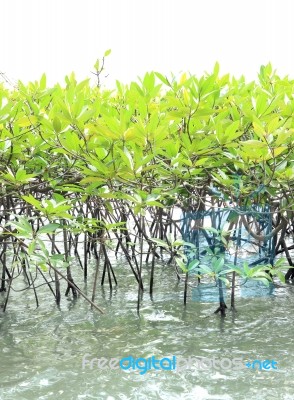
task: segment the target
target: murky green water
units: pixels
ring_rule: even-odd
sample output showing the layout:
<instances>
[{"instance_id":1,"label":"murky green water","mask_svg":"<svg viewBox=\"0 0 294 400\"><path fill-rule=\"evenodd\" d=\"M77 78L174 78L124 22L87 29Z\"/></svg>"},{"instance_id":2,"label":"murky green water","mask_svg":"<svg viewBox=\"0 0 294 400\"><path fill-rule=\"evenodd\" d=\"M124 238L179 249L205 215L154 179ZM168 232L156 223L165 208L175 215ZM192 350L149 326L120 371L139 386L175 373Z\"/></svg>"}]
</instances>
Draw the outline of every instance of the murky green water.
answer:
<instances>
[{"instance_id":1,"label":"murky green water","mask_svg":"<svg viewBox=\"0 0 294 400\"><path fill-rule=\"evenodd\" d=\"M177 286L172 267L158 266L153 300L145 292L139 319L136 313L137 287L128 267L119 262L116 268L119 284L111 296L107 285L102 292L100 288L96 302L105 309L105 316L90 310L88 304L81 298L74 302L63 297L61 307L57 308L47 288L39 289L41 306L36 310L32 292L12 293L6 314L0 313L0 355L0 398L4 400L91 399L107 400L148 399L185 399L189 400L222 399L231 400L248 399L294 399L293 380L294 367L293 334L294 287L287 285L276 288L272 296L252 299L248 298L237 298L237 314L228 313L225 319L213 314L218 304L191 302L191 295L185 309L182 302L183 286ZM271 371L247 369L239 370L201 369L194 367L181 371L150 371L143 375L133 371L82 369L82 356L88 353L91 357L145 357L184 356L227 358L241 357L245 360L274 359L279 369ZM87 288L77 280L82 290ZM18 285L22 286L22 276ZM88 294L92 293L89 285Z\"/></svg>"}]
</instances>

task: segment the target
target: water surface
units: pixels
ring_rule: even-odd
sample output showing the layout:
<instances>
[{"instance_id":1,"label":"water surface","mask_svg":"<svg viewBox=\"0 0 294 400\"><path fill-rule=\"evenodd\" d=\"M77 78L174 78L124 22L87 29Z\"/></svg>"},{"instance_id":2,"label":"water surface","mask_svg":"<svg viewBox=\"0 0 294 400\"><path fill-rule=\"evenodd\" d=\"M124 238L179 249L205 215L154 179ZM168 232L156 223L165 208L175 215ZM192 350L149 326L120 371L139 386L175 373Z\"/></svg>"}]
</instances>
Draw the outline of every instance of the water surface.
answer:
<instances>
[{"instance_id":1,"label":"water surface","mask_svg":"<svg viewBox=\"0 0 294 400\"><path fill-rule=\"evenodd\" d=\"M211 302L203 303L192 301L190 289L187 307L183 307L183 284L178 285L171 266L157 265L154 294L152 300L148 293L148 278L149 270L145 267L144 281L146 285L139 319L136 312L137 286L128 266L120 259L115 268L119 285L111 294L106 284L103 290L99 285L96 302L105 310L104 316L90 309L89 305L80 297L77 301L63 297L60 309L55 305L53 297L45 286L39 289L40 307L36 309L33 291L12 292L6 314L0 313L0 352L1 356L0 373L0 400L88 399L109 400L191 399L204 400L209 399L228 400L251 399L269 399L289 400L294 398L292 383L294 368L292 316L294 307L294 287L290 285L278 285L271 296L252 298L236 296L237 313L228 312L225 319L213 314L218 304ZM150 371L143 375L135 371L82 369L83 354L89 354L93 357L155 357L183 356L229 358L242 357L244 361L275 359L278 369L269 371L244 368L243 370L198 369L193 367L183 371ZM91 284L85 285L77 266L73 273L80 288L91 294ZM20 277L16 286L22 288L24 278Z\"/></svg>"}]
</instances>

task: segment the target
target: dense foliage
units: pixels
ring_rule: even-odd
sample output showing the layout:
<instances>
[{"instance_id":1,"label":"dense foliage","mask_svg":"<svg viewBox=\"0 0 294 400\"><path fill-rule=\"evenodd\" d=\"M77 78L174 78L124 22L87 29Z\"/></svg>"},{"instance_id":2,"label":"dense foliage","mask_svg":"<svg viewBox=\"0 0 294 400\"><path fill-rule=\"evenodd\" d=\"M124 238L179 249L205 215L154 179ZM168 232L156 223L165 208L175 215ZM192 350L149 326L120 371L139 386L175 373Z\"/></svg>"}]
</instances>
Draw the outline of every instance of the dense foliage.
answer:
<instances>
[{"instance_id":1,"label":"dense foliage","mask_svg":"<svg viewBox=\"0 0 294 400\"><path fill-rule=\"evenodd\" d=\"M143 285L141 279L142 257L137 264L136 256L143 248L143 242L147 243L150 254L158 256L156 248L160 243L150 239L156 238L167 242L172 256L176 253L167 234L169 228L177 237L178 226L172 214L174 209L193 211L205 208L206 200L219 205L232 201L242 207L253 201L259 204L269 204L275 217L273 228L277 233L293 231L294 147L294 81L287 77L281 78L272 69L271 65L261 66L257 82L246 82L244 77L237 79L228 75L220 76L218 63L212 73L200 77L184 74L179 79L166 77L159 73L148 73L140 80L127 85L117 82L114 91L90 86L89 80L77 82L73 73L65 78L66 86L47 87L45 74L40 80L24 85L21 81L13 88L0 84L0 158L2 246L2 290L5 289L5 276L12 283L13 274L6 264L4 253L13 244L14 269L19 263L40 269L53 268L56 274L61 274L61 265L67 267L67 281L73 283L70 268L70 248L74 249L87 276L87 253L94 251L98 259L101 250L104 261L103 280L107 272L110 285L115 275L107 254L107 238L115 239L127 258L141 289ZM80 260L75 240L83 234L85 261ZM54 245L54 237L59 232L63 233L63 248ZM45 233L51 240L51 252L40 237ZM285 242L279 241L276 251L286 249ZM127 223L131 220L135 230L131 232Z\"/></svg>"}]
</instances>

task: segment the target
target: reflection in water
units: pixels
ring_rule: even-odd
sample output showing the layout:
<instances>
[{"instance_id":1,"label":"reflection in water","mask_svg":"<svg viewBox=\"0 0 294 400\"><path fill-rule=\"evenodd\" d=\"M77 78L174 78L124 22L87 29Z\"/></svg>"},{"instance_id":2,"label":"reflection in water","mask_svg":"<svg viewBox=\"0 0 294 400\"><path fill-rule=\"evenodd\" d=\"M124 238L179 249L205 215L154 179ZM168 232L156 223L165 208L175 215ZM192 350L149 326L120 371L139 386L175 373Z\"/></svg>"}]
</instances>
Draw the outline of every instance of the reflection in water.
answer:
<instances>
[{"instance_id":1,"label":"reflection in water","mask_svg":"<svg viewBox=\"0 0 294 400\"><path fill-rule=\"evenodd\" d=\"M12 294L6 315L0 314L0 350L1 354L0 375L0 400L89 399L114 400L121 399L141 400L164 399L185 399L190 400L223 399L227 400L276 398L281 399L293 399L292 382L294 359L290 346L292 342L292 315L294 307L294 294L292 285L278 286L271 296L264 297L246 298L237 293L236 302L237 313L228 310L226 319L214 314L216 303L192 301L192 293L190 289L187 307L183 307L183 285L175 285L174 269L157 266L154 292L152 300L146 291L144 295L139 319L136 313L137 287L127 266L121 263L116 266L119 285L111 294L107 287L98 289L96 301L106 311L103 316L92 310L81 298L75 301L63 297L60 309L54 304L46 291L39 292L41 305L36 311L32 293ZM82 358L85 353L93 357L152 357L176 356L189 357L242 357L244 361L258 359L275 359L278 363L278 371L257 371L246 369L242 371L200 370L194 367L181 372L161 371L157 373L150 371L143 376L133 371L82 369ZM146 282L148 272L146 268L145 272ZM92 286L88 285L88 295Z\"/></svg>"}]
</instances>

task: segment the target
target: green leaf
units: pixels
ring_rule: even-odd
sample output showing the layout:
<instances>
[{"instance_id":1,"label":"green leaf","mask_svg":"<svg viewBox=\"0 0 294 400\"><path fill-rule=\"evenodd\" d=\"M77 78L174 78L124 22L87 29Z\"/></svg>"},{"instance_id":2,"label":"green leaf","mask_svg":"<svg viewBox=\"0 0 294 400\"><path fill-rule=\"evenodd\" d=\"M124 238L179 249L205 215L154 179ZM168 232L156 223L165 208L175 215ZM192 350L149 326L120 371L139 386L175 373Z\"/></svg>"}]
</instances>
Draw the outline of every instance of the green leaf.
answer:
<instances>
[{"instance_id":1,"label":"green leaf","mask_svg":"<svg viewBox=\"0 0 294 400\"><path fill-rule=\"evenodd\" d=\"M36 240L38 244L39 245L41 250L46 257L50 256L49 255L49 253L44 242L45 241L43 241L39 238L36 239Z\"/></svg>"},{"instance_id":2,"label":"green leaf","mask_svg":"<svg viewBox=\"0 0 294 400\"><path fill-rule=\"evenodd\" d=\"M230 269L226 270L227 273L236 272L238 275L243 276L244 274L244 272L242 268L235 266L234 267L230 267Z\"/></svg>"},{"instance_id":3,"label":"green leaf","mask_svg":"<svg viewBox=\"0 0 294 400\"><path fill-rule=\"evenodd\" d=\"M243 265L244 274L247 276L249 276L250 272L250 270L247 262L244 262Z\"/></svg>"},{"instance_id":4,"label":"green leaf","mask_svg":"<svg viewBox=\"0 0 294 400\"><path fill-rule=\"evenodd\" d=\"M48 269L47 265L43 263L44 264L39 264L39 266L42 270L43 272L47 272L48 270Z\"/></svg>"},{"instance_id":5,"label":"green leaf","mask_svg":"<svg viewBox=\"0 0 294 400\"><path fill-rule=\"evenodd\" d=\"M165 85L170 86L170 83L166 77L160 73L156 72L155 71L155 75L159 78L159 80L165 84Z\"/></svg>"},{"instance_id":6,"label":"green leaf","mask_svg":"<svg viewBox=\"0 0 294 400\"><path fill-rule=\"evenodd\" d=\"M162 247L167 248L165 249L169 249L169 245L167 243L160 239L155 238L151 238L150 240L155 243Z\"/></svg>"},{"instance_id":7,"label":"green leaf","mask_svg":"<svg viewBox=\"0 0 294 400\"><path fill-rule=\"evenodd\" d=\"M211 232L217 234L219 234L219 231L216 229L212 227L208 227L204 229L209 232Z\"/></svg>"},{"instance_id":8,"label":"green leaf","mask_svg":"<svg viewBox=\"0 0 294 400\"><path fill-rule=\"evenodd\" d=\"M33 115L29 115L31 116L25 116L20 118L17 122L20 127L28 127L37 123L37 117Z\"/></svg>"},{"instance_id":9,"label":"green leaf","mask_svg":"<svg viewBox=\"0 0 294 400\"><path fill-rule=\"evenodd\" d=\"M260 116L266 111L267 105L267 96L265 94L261 94L257 96L256 103L256 112L258 116Z\"/></svg>"},{"instance_id":10,"label":"green leaf","mask_svg":"<svg viewBox=\"0 0 294 400\"><path fill-rule=\"evenodd\" d=\"M254 278L254 277L251 279L259 281L266 285L267 286L269 286L270 282L268 279L262 278Z\"/></svg>"},{"instance_id":11,"label":"green leaf","mask_svg":"<svg viewBox=\"0 0 294 400\"><path fill-rule=\"evenodd\" d=\"M229 280L228 279L224 277L218 276L218 279L222 281L227 285L225 286L229 286L230 284Z\"/></svg>"},{"instance_id":12,"label":"green leaf","mask_svg":"<svg viewBox=\"0 0 294 400\"><path fill-rule=\"evenodd\" d=\"M23 199L28 203L39 209L42 208L41 202L36 199L30 194L27 196L22 196Z\"/></svg>"},{"instance_id":13,"label":"green leaf","mask_svg":"<svg viewBox=\"0 0 294 400\"><path fill-rule=\"evenodd\" d=\"M100 62L99 59L97 59L94 65L94 69L97 71L99 71Z\"/></svg>"},{"instance_id":14,"label":"green leaf","mask_svg":"<svg viewBox=\"0 0 294 400\"><path fill-rule=\"evenodd\" d=\"M60 137L60 141L62 145L63 145L65 149L70 151L77 152L80 150L79 145L79 139L78 135L74 132L67 132L63 135L65 136Z\"/></svg>"},{"instance_id":15,"label":"green leaf","mask_svg":"<svg viewBox=\"0 0 294 400\"><path fill-rule=\"evenodd\" d=\"M61 123L58 117L55 116L52 123L53 125L53 127L56 133L59 133L61 130Z\"/></svg>"},{"instance_id":16,"label":"green leaf","mask_svg":"<svg viewBox=\"0 0 294 400\"><path fill-rule=\"evenodd\" d=\"M154 206L162 208L164 208L164 205L160 203L157 201L151 200L147 200L146 203L146 205L150 206Z\"/></svg>"},{"instance_id":17,"label":"green leaf","mask_svg":"<svg viewBox=\"0 0 294 400\"><path fill-rule=\"evenodd\" d=\"M61 227L60 224L52 223L53 224L49 224L41 227L37 232L38 236L40 234L51 233L57 231L55 230Z\"/></svg>"},{"instance_id":18,"label":"green leaf","mask_svg":"<svg viewBox=\"0 0 294 400\"><path fill-rule=\"evenodd\" d=\"M45 90L46 88L46 75L44 72L40 80L40 88L41 90Z\"/></svg>"},{"instance_id":19,"label":"green leaf","mask_svg":"<svg viewBox=\"0 0 294 400\"><path fill-rule=\"evenodd\" d=\"M188 270L186 266L186 265L181 258L176 257L175 260L176 262L182 270L182 271L186 273L187 271L188 273Z\"/></svg>"},{"instance_id":20,"label":"green leaf","mask_svg":"<svg viewBox=\"0 0 294 400\"><path fill-rule=\"evenodd\" d=\"M237 129L239 128L240 122L241 121L234 121L226 128L225 132L225 136L229 136L227 137L232 140L241 135L242 133L236 135Z\"/></svg>"},{"instance_id":21,"label":"green leaf","mask_svg":"<svg viewBox=\"0 0 294 400\"><path fill-rule=\"evenodd\" d=\"M179 239L177 240L176 240L172 243L173 247L178 246L183 246L184 245L184 241Z\"/></svg>"},{"instance_id":22,"label":"green leaf","mask_svg":"<svg viewBox=\"0 0 294 400\"><path fill-rule=\"evenodd\" d=\"M220 271L223 267L224 263L224 258L220 258L216 260L213 263L213 270L216 272Z\"/></svg>"},{"instance_id":23,"label":"green leaf","mask_svg":"<svg viewBox=\"0 0 294 400\"><path fill-rule=\"evenodd\" d=\"M214 66L213 73L213 74L217 77L219 73L220 67L219 63L217 60Z\"/></svg>"},{"instance_id":24,"label":"green leaf","mask_svg":"<svg viewBox=\"0 0 294 400\"><path fill-rule=\"evenodd\" d=\"M279 271L274 271L274 273L282 283L285 283L285 274L283 272Z\"/></svg>"},{"instance_id":25,"label":"green leaf","mask_svg":"<svg viewBox=\"0 0 294 400\"><path fill-rule=\"evenodd\" d=\"M212 269L209 267L203 264L202 263L199 267L199 270L201 274L212 274L214 272L213 269Z\"/></svg>"},{"instance_id":26,"label":"green leaf","mask_svg":"<svg viewBox=\"0 0 294 400\"><path fill-rule=\"evenodd\" d=\"M26 217L20 217L19 216L18 221L11 221L10 224L17 229L18 233L17 234L13 234L17 237L24 237L31 238L33 235L33 230L31 225L27 219Z\"/></svg>"},{"instance_id":27,"label":"green leaf","mask_svg":"<svg viewBox=\"0 0 294 400\"><path fill-rule=\"evenodd\" d=\"M56 254L51 256L50 255L50 260L53 261L64 261L64 255L62 254Z\"/></svg>"},{"instance_id":28,"label":"green leaf","mask_svg":"<svg viewBox=\"0 0 294 400\"><path fill-rule=\"evenodd\" d=\"M194 269L199 265L200 261L196 259L196 260L191 261L188 265L187 269L189 270L187 271L192 271Z\"/></svg>"},{"instance_id":29,"label":"green leaf","mask_svg":"<svg viewBox=\"0 0 294 400\"><path fill-rule=\"evenodd\" d=\"M34 239L28 246L28 254L30 255L34 253L36 246L36 242Z\"/></svg>"},{"instance_id":30,"label":"green leaf","mask_svg":"<svg viewBox=\"0 0 294 400\"><path fill-rule=\"evenodd\" d=\"M279 258L279 259L275 261L274 267L276 268L277 267L285 267L286 264L287 266L287 260L284 258L283 257Z\"/></svg>"}]
</instances>

